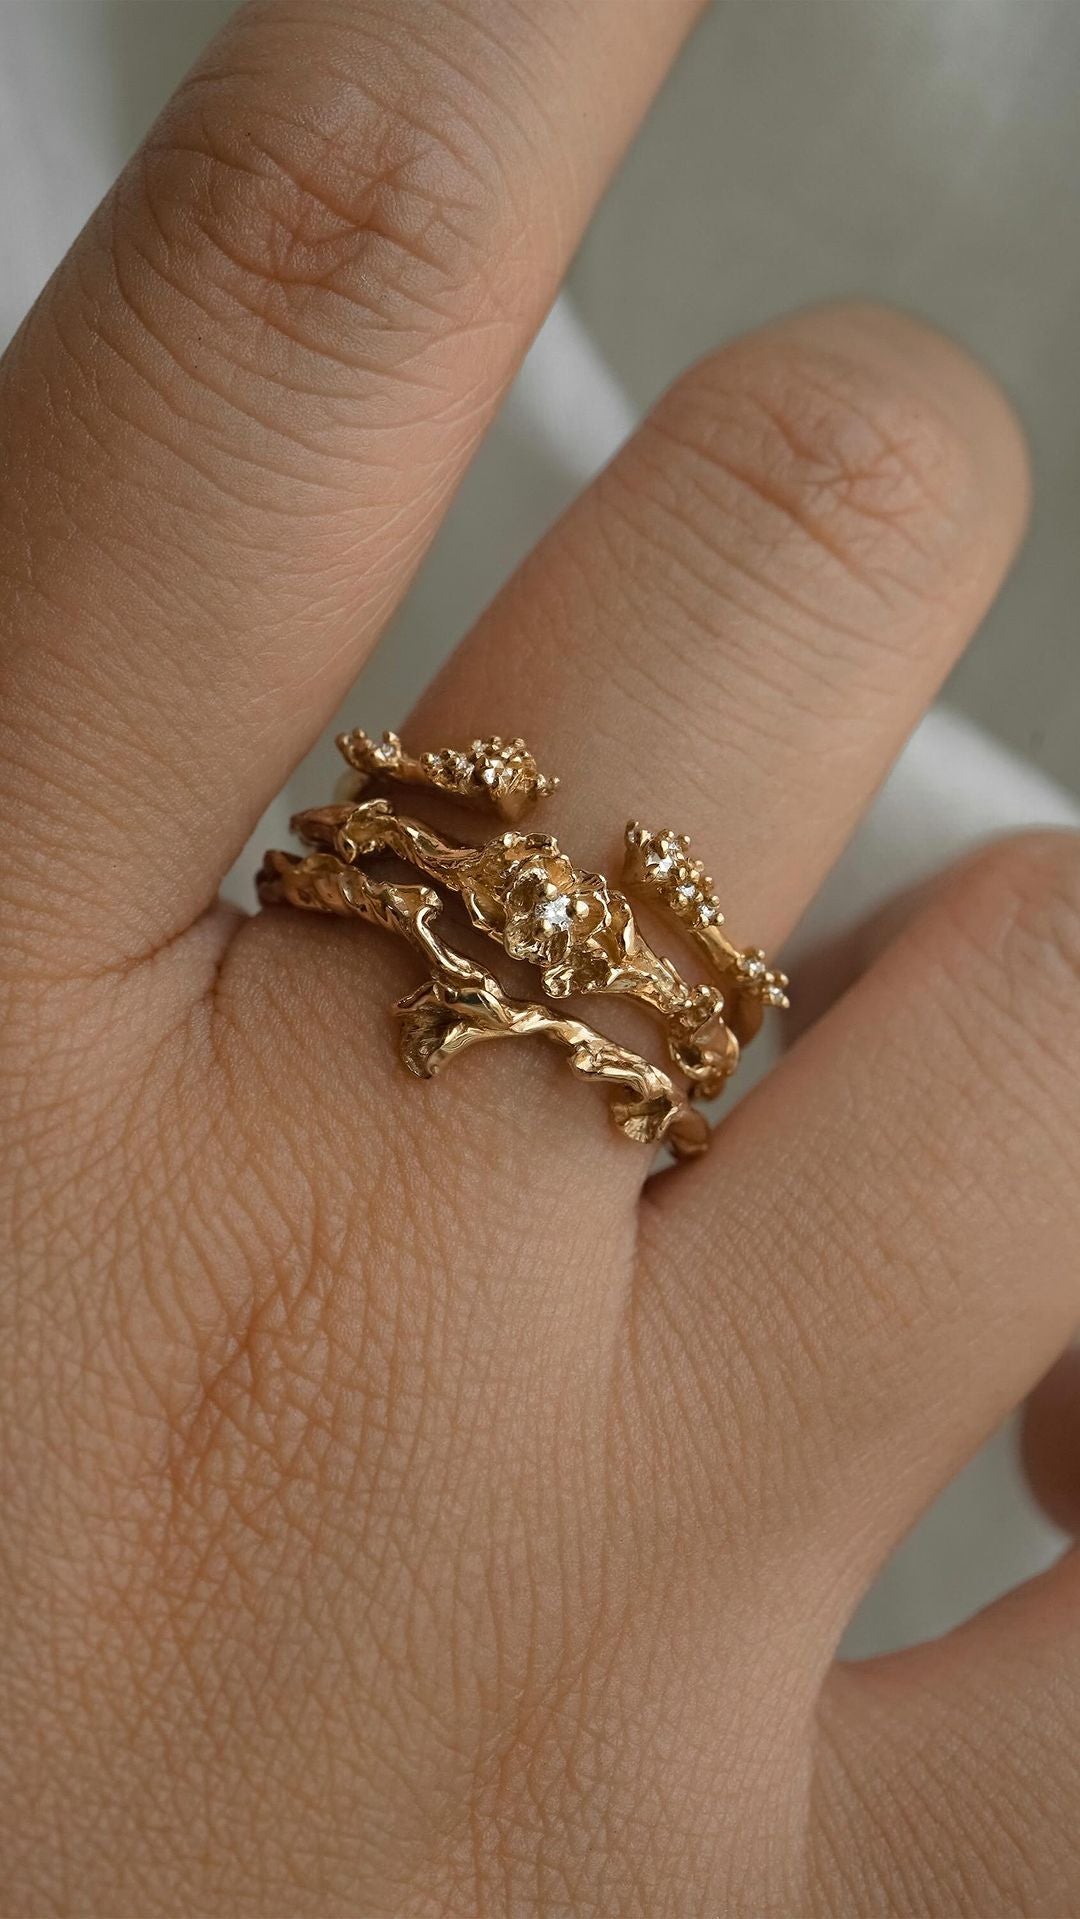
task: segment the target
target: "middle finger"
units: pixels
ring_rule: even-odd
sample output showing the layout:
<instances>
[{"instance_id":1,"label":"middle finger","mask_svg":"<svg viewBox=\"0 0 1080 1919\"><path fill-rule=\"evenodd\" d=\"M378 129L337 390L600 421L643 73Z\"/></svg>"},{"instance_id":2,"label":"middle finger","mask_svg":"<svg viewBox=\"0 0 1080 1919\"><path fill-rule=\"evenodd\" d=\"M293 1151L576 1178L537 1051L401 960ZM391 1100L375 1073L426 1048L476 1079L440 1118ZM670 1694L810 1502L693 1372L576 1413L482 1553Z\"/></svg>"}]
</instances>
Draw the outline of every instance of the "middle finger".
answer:
<instances>
[{"instance_id":1,"label":"middle finger","mask_svg":"<svg viewBox=\"0 0 1080 1919\"><path fill-rule=\"evenodd\" d=\"M685 375L623 451L533 553L449 663L411 721L410 736L424 746L490 731L523 731L543 764L562 775L562 789L543 817L584 862L609 860L627 816L689 832L716 879L736 940L781 939L828 869L892 757L986 609L1010 560L1025 517L1026 466L1017 428L997 389L958 349L922 325L879 309L837 308L802 313L727 347Z\"/></svg>"},{"instance_id":2,"label":"middle finger","mask_svg":"<svg viewBox=\"0 0 1080 1919\"><path fill-rule=\"evenodd\" d=\"M802 314L727 348L684 377L624 450L536 549L452 658L408 724L416 749L518 730L563 786L536 817L581 865L610 869L626 818L688 831L714 875L735 941L773 943L787 932L836 854L893 754L982 614L1010 558L1024 518L1027 471L1012 417L992 384L957 349L916 323L874 310L835 309ZM598 1106L532 1049L499 1049L500 1067L483 1052L422 1096L438 1142L448 1123L487 1169L521 1146L539 1190L565 1180L592 1207L599 1168L609 1201L633 1197L650 1161L606 1129ZM338 1031L354 1021L357 977L335 954L320 975ZM305 969L327 945L323 929L278 926L275 937L302 949ZM478 1119L477 1082L497 1072L496 1098L485 1102L492 1139ZM594 1003L586 1016L611 1031L617 1009ZM528 1102L510 1097L505 1125L497 1115L525 1072ZM364 963L366 984L386 995L387 976ZM400 959L389 959L391 977L408 980Z\"/></svg>"}]
</instances>

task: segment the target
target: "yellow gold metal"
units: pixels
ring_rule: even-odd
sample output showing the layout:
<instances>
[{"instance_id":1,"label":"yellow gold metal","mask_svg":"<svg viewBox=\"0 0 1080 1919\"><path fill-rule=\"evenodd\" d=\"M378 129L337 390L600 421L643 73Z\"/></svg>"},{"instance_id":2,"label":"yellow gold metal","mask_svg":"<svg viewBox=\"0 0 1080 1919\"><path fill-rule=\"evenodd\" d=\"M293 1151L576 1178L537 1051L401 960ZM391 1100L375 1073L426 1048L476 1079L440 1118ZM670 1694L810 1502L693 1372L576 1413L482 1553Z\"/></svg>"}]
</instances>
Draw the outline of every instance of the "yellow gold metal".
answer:
<instances>
[{"instance_id":1,"label":"yellow gold metal","mask_svg":"<svg viewBox=\"0 0 1080 1919\"><path fill-rule=\"evenodd\" d=\"M742 1046L758 1032L765 1007L787 1010L790 1003L786 993L787 975L768 969L761 948L738 949L723 932L724 917L711 880L700 861L690 856L690 839L666 829L654 834L633 820L626 827L622 883L636 897L666 911L688 935L724 987L726 1019Z\"/></svg>"},{"instance_id":2,"label":"yellow gold metal","mask_svg":"<svg viewBox=\"0 0 1080 1919\"><path fill-rule=\"evenodd\" d=\"M542 774L521 737L507 742L497 736L474 740L466 750L447 748L414 756L407 753L397 735L389 731L375 742L361 728L339 735L336 743L351 770L339 782L335 797L340 800L357 800L376 779L427 787L468 803L488 805L508 824L515 823L530 807L556 790L558 779Z\"/></svg>"},{"instance_id":3,"label":"yellow gold metal","mask_svg":"<svg viewBox=\"0 0 1080 1919\"><path fill-rule=\"evenodd\" d=\"M560 1017L546 1004L509 998L497 980L443 939L435 925L444 903L435 887L378 880L363 868L368 860L391 855L460 898L473 926L498 943L511 958L538 967L544 994L556 1001L579 995L614 995L638 1001L662 1023L670 1059L690 1083L691 1101L719 1094L768 1007L787 1008L786 976L769 968L760 949L738 949L727 936L713 884L685 837L631 823L626 827L622 893L599 874L579 870L552 837L507 830L480 846L459 841L398 810L387 797L362 797L377 780L425 788L471 803L483 803L511 823L558 784L540 770L522 740L478 739L465 751L447 748L412 757L392 732L376 743L358 729L337 740L350 769L333 804L297 814L292 828L314 851L306 856L268 853L258 881L261 902L355 917L394 931L422 954L431 971L428 981L397 1003L403 1059L412 1072L427 1078L471 1044L498 1037L540 1035L564 1050L573 1072L622 1087L610 1106L615 1123L631 1138L650 1144L665 1139L680 1157L704 1151L709 1130L663 1071L577 1020ZM628 893L673 923L707 963L710 979L689 985L671 960L656 953L636 924Z\"/></svg>"},{"instance_id":4,"label":"yellow gold metal","mask_svg":"<svg viewBox=\"0 0 1080 1919\"><path fill-rule=\"evenodd\" d=\"M260 901L366 920L409 940L431 967L431 977L394 1006L401 1025L401 1052L405 1065L419 1077L429 1078L471 1045L498 1038L540 1036L565 1050L570 1068L577 1074L622 1088L609 1105L614 1122L629 1138L648 1145L666 1141L680 1158L702 1153L708 1142L708 1129L701 1115L687 1106L667 1075L630 1050L611 1042L580 1021L558 1017L548 1006L511 999L492 976L447 943L435 929L444 903L433 888L377 880L328 851L301 857L282 852L269 852L257 880Z\"/></svg>"},{"instance_id":5,"label":"yellow gold metal","mask_svg":"<svg viewBox=\"0 0 1080 1919\"><path fill-rule=\"evenodd\" d=\"M480 848L451 840L419 820L396 813L387 800L338 804L297 814L291 827L305 843L333 852L347 864L391 853L460 895L473 926L501 944L510 957L538 966L544 992L553 999L595 994L618 995L639 1001L661 1020L671 1058L704 1098L716 1097L738 1061L738 1044L724 1017L724 992L710 984L688 986L670 960L658 956L637 929L630 901L598 874L579 871L551 837L505 832Z\"/></svg>"}]
</instances>

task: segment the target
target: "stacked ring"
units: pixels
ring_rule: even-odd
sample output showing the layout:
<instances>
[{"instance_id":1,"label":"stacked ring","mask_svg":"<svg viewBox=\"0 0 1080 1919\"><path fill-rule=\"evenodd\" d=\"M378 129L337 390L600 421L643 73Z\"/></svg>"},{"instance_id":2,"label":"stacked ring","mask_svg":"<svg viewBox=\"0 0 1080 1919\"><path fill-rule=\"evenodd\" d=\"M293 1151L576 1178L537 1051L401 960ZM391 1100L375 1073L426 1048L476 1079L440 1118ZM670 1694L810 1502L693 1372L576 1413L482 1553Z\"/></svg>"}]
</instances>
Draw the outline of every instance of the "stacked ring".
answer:
<instances>
[{"instance_id":1,"label":"stacked ring","mask_svg":"<svg viewBox=\"0 0 1080 1919\"><path fill-rule=\"evenodd\" d=\"M622 1083L611 1112L623 1132L648 1144L665 1139L680 1157L702 1151L709 1131L667 1074L576 1020L561 1019L548 1004L512 1000L494 978L446 943L433 927L443 901L434 887L394 885L371 878L363 863L390 854L461 899L470 922L513 958L538 968L545 1001L612 994L637 1001L661 1023L672 1063L690 1083L689 1099L711 1099L721 1091L768 1006L786 1007L786 977L769 969L759 949L739 950L727 939L713 886L683 837L627 826L623 893L600 874L580 871L552 837L507 830L480 846L458 841L395 809L387 797L362 798L375 780L421 786L472 803L484 801L509 820L555 790L520 739L475 741L467 751L448 749L414 758L391 733L378 743L355 731L337 742L351 769L334 803L297 814L292 829L314 851L305 857L271 852L258 879L261 902L356 916L397 932L421 951L433 970L428 984L398 1003L404 1063L425 1078L478 1039L534 1033L561 1045L578 1074ZM657 955L636 924L629 891L674 922L707 961L712 979L689 985L669 958Z\"/></svg>"}]
</instances>

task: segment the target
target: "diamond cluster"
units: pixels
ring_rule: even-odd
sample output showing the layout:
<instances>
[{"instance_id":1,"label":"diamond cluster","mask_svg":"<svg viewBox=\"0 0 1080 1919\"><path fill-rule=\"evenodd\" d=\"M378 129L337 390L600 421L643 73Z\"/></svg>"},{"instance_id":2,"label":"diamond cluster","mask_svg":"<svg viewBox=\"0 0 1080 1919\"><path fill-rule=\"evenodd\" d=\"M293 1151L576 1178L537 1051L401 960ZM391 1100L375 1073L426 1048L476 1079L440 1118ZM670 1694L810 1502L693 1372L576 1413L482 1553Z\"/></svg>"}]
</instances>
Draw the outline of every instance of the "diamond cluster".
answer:
<instances>
[{"instance_id":1,"label":"diamond cluster","mask_svg":"<svg viewBox=\"0 0 1080 1919\"><path fill-rule=\"evenodd\" d=\"M477 739L465 750L443 749L421 755L421 763L432 785L463 796L483 796L495 802L513 798L523 803L549 796L557 786L557 780L540 773L536 762L521 738L506 742L496 735L486 739Z\"/></svg>"},{"instance_id":2,"label":"diamond cluster","mask_svg":"<svg viewBox=\"0 0 1080 1919\"><path fill-rule=\"evenodd\" d=\"M666 829L654 834L635 821L626 828L627 878L648 889L664 907L694 931L703 932L723 926L723 916L714 887L701 861L691 856L689 838ZM786 975L769 970L762 949L739 950L729 947L731 970L743 991L764 1004L785 1010L790 1005L785 989L788 983Z\"/></svg>"},{"instance_id":3,"label":"diamond cluster","mask_svg":"<svg viewBox=\"0 0 1080 1919\"><path fill-rule=\"evenodd\" d=\"M666 830L653 834L634 821L626 830L627 852L634 856L635 870L663 904L687 924L703 928L722 925L723 915L711 881L701 861L691 857L689 837Z\"/></svg>"},{"instance_id":4,"label":"diamond cluster","mask_svg":"<svg viewBox=\"0 0 1080 1919\"><path fill-rule=\"evenodd\" d=\"M791 1005L786 992L788 981L785 974L771 971L767 966L764 953L761 949L747 949L738 954L735 966L736 974L750 992L764 1004L783 1010Z\"/></svg>"},{"instance_id":5,"label":"diamond cluster","mask_svg":"<svg viewBox=\"0 0 1080 1919\"><path fill-rule=\"evenodd\" d=\"M360 729L339 736L337 745L352 768L366 778L382 777L428 786L469 801L480 800L494 807L504 818L515 819L537 801L551 795L559 785L557 779L540 773L536 761L521 738L505 741L497 736L475 740L465 749L442 748L413 758L395 733L387 731L376 741Z\"/></svg>"}]
</instances>

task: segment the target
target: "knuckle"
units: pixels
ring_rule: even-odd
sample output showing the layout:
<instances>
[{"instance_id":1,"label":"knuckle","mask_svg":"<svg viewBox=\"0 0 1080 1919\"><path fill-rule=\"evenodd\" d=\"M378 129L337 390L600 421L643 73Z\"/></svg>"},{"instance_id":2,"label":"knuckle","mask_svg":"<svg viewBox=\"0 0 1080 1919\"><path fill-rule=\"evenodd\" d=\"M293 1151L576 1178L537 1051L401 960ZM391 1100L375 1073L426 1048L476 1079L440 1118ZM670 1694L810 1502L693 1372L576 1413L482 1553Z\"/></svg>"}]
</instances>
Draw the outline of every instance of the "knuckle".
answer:
<instances>
[{"instance_id":1,"label":"knuckle","mask_svg":"<svg viewBox=\"0 0 1080 1919\"><path fill-rule=\"evenodd\" d=\"M1066 830L1040 829L1020 833L995 843L975 858L959 890L953 907L967 946L986 956L1030 1019L1045 1018L1048 1007L1060 1033L1060 1014L1067 1013L1072 1024L1076 1024L1076 991L1080 978L1080 833Z\"/></svg>"},{"instance_id":2,"label":"knuckle","mask_svg":"<svg viewBox=\"0 0 1080 1919\"><path fill-rule=\"evenodd\" d=\"M350 323L367 319L431 333L460 329L487 318L508 295L506 274L498 280L486 263L513 217L502 170L480 122L491 116L469 97L469 83L433 62L422 76L380 44L363 45L364 29L354 22L348 49L324 44L298 25L296 43L275 48L276 65L244 66L240 48L197 72L176 97L122 181L111 210L111 248L138 271L149 268L168 293L195 300L211 319L260 323L324 357L347 356Z\"/></svg>"},{"instance_id":3,"label":"knuckle","mask_svg":"<svg viewBox=\"0 0 1080 1919\"><path fill-rule=\"evenodd\" d=\"M1008 838L977 855L946 890L941 911L924 920L920 937L936 997L959 1049L952 1077L958 1093L965 1088L965 1108L983 1128L987 1123L988 1104L1003 1101L1028 1143L1038 1140L1048 1165L1062 1163L1071 1171L1077 1144L1075 1085L1080 1066L1080 834L1042 830Z\"/></svg>"},{"instance_id":4,"label":"knuckle","mask_svg":"<svg viewBox=\"0 0 1080 1919\"><path fill-rule=\"evenodd\" d=\"M763 551L772 566L779 555L794 584L812 590L815 603L840 587L843 608L857 619L860 599L871 598L875 623L880 624L880 601L933 600L946 595L955 566L957 539L976 479L973 456L959 433L919 382L901 373L885 358L866 357L844 344L826 345L793 329L765 332L715 353L685 375L664 399L653 422L686 452L688 469L715 520L718 504L751 552Z\"/></svg>"}]
</instances>

